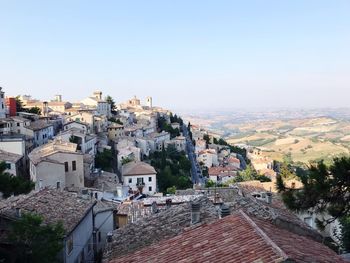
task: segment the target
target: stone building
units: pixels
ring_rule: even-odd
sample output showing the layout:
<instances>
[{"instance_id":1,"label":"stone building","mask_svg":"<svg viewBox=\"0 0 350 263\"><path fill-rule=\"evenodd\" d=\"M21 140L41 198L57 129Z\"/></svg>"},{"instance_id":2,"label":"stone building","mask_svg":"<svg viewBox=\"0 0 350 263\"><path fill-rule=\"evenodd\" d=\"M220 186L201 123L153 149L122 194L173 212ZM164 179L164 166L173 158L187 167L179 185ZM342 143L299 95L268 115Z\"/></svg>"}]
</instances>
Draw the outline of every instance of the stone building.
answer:
<instances>
[{"instance_id":1,"label":"stone building","mask_svg":"<svg viewBox=\"0 0 350 263\"><path fill-rule=\"evenodd\" d=\"M77 151L77 144L68 142L64 142L60 140L56 140L35 149L29 154L30 166L30 177L33 182L35 182L35 189L40 189L49 186L58 188L73 187L84 187L84 154Z\"/></svg>"}]
</instances>

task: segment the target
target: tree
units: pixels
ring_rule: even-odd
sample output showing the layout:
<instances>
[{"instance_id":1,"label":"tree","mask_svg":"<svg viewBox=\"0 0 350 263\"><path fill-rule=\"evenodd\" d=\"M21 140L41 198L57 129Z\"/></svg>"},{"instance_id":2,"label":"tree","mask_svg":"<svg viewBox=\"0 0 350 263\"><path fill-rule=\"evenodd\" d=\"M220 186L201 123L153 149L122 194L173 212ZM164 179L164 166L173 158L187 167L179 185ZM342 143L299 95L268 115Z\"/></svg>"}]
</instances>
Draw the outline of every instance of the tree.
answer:
<instances>
[{"instance_id":1,"label":"tree","mask_svg":"<svg viewBox=\"0 0 350 263\"><path fill-rule=\"evenodd\" d=\"M191 187L192 185L190 177L191 164L186 155L183 151L181 152L177 151L175 147L170 144L166 149L163 147L161 152L155 152L149 155L149 159L152 166L156 168L157 174L157 178L159 191L165 192L169 191L166 189L173 187L173 185L177 189L185 189Z\"/></svg>"},{"instance_id":2,"label":"tree","mask_svg":"<svg viewBox=\"0 0 350 263\"><path fill-rule=\"evenodd\" d=\"M345 216L340 219L341 230L340 237L340 239L342 244L341 245L342 249L347 253L350 253L350 216Z\"/></svg>"},{"instance_id":3,"label":"tree","mask_svg":"<svg viewBox=\"0 0 350 263\"><path fill-rule=\"evenodd\" d=\"M174 129L171 125L167 123L166 119L163 117L159 117L157 123L158 121L158 127L160 131L165 131L169 133L170 133L170 137L173 138L180 135L180 132L178 128L176 128Z\"/></svg>"},{"instance_id":4,"label":"tree","mask_svg":"<svg viewBox=\"0 0 350 263\"><path fill-rule=\"evenodd\" d=\"M31 181L25 179L25 178L18 176L14 176L6 172L5 172L7 168L5 162L1 162L0 165L0 192L2 192L4 198L7 198L13 194L16 195L29 193L30 191L34 189L35 184Z\"/></svg>"},{"instance_id":5,"label":"tree","mask_svg":"<svg viewBox=\"0 0 350 263\"><path fill-rule=\"evenodd\" d=\"M97 168L100 168L106 171L112 171L113 164L112 166L113 156L112 151L108 149L104 149L104 151L102 152L98 152L96 155L95 160L95 164Z\"/></svg>"},{"instance_id":6,"label":"tree","mask_svg":"<svg viewBox=\"0 0 350 263\"><path fill-rule=\"evenodd\" d=\"M120 119L116 119L115 117L112 117L108 119L108 121L122 125L123 125L123 122L120 121Z\"/></svg>"},{"instance_id":7,"label":"tree","mask_svg":"<svg viewBox=\"0 0 350 263\"><path fill-rule=\"evenodd\" d=\"M105 99L106 101L110 106L112 112L114 113L116 109L116 107L115 103L113 99L109 94Z\"/></svg>"},{"instance_id":8,"label":"tree","mask_svg":"<svg viewBox=\"0 0 350 263\"><path fill-rule=\"evenodd\" d=\"M124 165L134 160L128 157L125 158L122 158L121 164Z\"/></svg>"},{"instance_id":9,"label":"tree","mask_svg":"<svg viewBox=\"0 0 350 263\"><path fill-rule=\"evenodd\" d=\"M22 112L26 110L23 108L23 103L21 99L20 100L20 96L16 96L15 98L16 104L16 112Z\"/></svg>"},{"instance_id":10,"label":"tree","mask_svg":"<svg viewBox=\"0 0 350 263\"><path fill-rule=\"evenodd\" d=\"M174 186L170 187L169 186L166 190L166 193L169 194L175 194L176 192L176 187Z\"/></svg>"},{"instance_id":11,"label":"tree","mask_svg":"<svg viewBox=\"0 0 350 263\"><path fill-rule=\"evenodd\" d=\"M293 163L292 155L291 152L289 152L283 156L283 162L287 164L289 164Z\"/></svg>"},{"instance_id":12,"label":"tree","mask_svg":"<svg viewBox=\"0 0 350 263\"><path fill-rule=\"evenodd\" d=\"M63 248L63 240L65 232L62 223L52 224L44 224L41 216L33 214L23 214L21 218L13 223L9 235L9 241L15 245L15 249L17 262L44 262L42 263L58 262L57 255Z\"/></svg>"},{"instance_id":13,"label":"tree","mask_svg":"<svg viewBox=\"0 0 350 263\"><path fill-rule=\"evenodd\" d=\"M341 240L346 251L350 251L349 219L350 213L350 157L333 158L333 162L328 168L322 160L315 164L311 164L308 170L304 173L299 173L298 176L303 184L303 188L300 190L286 187L283 177L278 174L276 184L278 191L282 194L282 198L287 207L292 210L297 212L304 211L311 209L318 214L328 214L330 217L326 219L318 219L317 224L320 229L323 229L326 225L331 223L338 219L345 224L346 228L345 235L342 237L348 240Z\"/></svg>"},{"instance_id":14,"label":"tree","mask_svg":"<svg viewBox=\"0 0 350 263\"><path fill-rule=\"evenodd\" d=\"M258 175L256 171L252 165L250 165L252 164L248 165L246 169L240 172L239 171L239 176L242 181L247 181L254 180L256 179Z\"/></svg>"},{"instance_id":15,"label":"tree","mask_svg":"<svg viewBox=\"0 0 350 263\"><path fill-rule=\"evenodd\" d=\"M214 181L210 180L209 179L206 183L206 187L209 188L210 187L214 187L216 184Z\"/></svg>"},{"instance_id":16,"label":"tree","mask_svg":"<svg viewBox=\"0 0 350 263\"><path fill-rule=\"evenodd\" d=\"M295 179L297 178L296 174L293 173L290 166L286 163L282 163L280 166L279 170L279 174L283 180L288 180Z\"/></svg>"},{"instance_id":17,"label":"tree","mask_svg":"<svg viewBox=\"0 0 350 263\"><path fill-rule=\"evenodd\" d=\"M207 148L210 143L210 139L209 135L205 134L204 133L203 138L206 142Z\"/></svg>"},{"instance_id":18,"label":"tree","mask_svg":"<svg viewBox=\"0 0 350 263\"><path fill-rule=\"evenodd\" d=\"M28 113L38 114L36 115L41 115L41 109L38 107L33 107L27 110Z\"/></svg>"}]
</instances>

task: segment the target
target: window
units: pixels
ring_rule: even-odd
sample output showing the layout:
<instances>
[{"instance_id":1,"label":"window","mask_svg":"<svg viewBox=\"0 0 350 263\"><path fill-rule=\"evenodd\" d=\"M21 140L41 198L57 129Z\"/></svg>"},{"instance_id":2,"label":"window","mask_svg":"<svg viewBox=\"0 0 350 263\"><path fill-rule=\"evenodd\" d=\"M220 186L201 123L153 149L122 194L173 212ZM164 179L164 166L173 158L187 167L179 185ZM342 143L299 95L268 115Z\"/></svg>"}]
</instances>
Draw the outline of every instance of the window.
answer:
<instances>
[{"instance_id":1,"label":"window","mask_svg":"<svg viewBox=\"0 0 350 263\"><path fill-rule=\"evenodd\" d=\"M132 178L129 178L128 182L131 184L132 182Z\"/></svg>"},{"instance_id":2,"label":"window","mask_svg":"<svg viewBox=\"0 0 350 263\"><path fill-rule=\"evenodd\" d=\"M76 169L76 161L72 161L72 170L75 171Z\"/></svg>"},{"instance_id":3,"label":"window","mask_svg":"<svg viewBox=\"0 0 350 263\"><path fill-rule=\"evenodd\" d=\"M152 182L152 177L148 177L148 181L151 182Z\"/></svg>"},{"instance_id":4,"label":"window","mask_svg":"<svg viewBox=\"0 0 350 263\"><path fill-rule=\"evenodd\" d=\"M144 183L143 178L137 178L137 184L143 184Z\"/></svg>"},{"instance_id":5,"label":"window","mask_svg":"<svg viewBox=\"0 0 350 263\"><path fill-rule=\"evenodd\" d=\"M64 163L65 167L65 172L68 172L69 171L68 162L66 162Z\"/></svg>"},{"instance_id":6,"label":"window","mask_svg":"<svg viewBox=\"0 0 350 263\"><path fill-rule=\"evenodd\" d=\"M10 163L6 163L6 169L11 169L11 164Z\"/></svg>"},{"instance_id":7,"label":"window","mask_svg":"<svg viewBox=\"0 0 350 263\"><path fill-rule=\"evenodd\" d=\"M150 187L148 189L150 193L152 190L152 186L148 186Z\"/></svg>"},{"instance_id":8,"label":"window","mask_svg":"<svg viewBox=\"0 0 350 263\"><path fill-rule=\"evenodd\" d=\"M17 127L21 126L20 125L20 123L17 123Z\"/></svg>"},{"instance_id":9,"label":"window","mask_svg":"<svg viewBox=\"0 0 350 263\"><path fill-rule=\"evenodd\" d=\"M60 182L56 182L56 185L57 189L60 189Z\"/></svg>"},{"instance_id":10,"label":"window","mask_svg":"<svg viewBox=\"0 0 350 263\"><path fill-rule=\"evenodd\" d=\"M70 235L67 240L66 245L67 253L68 255L71 254L71 253L73 249L73 235Z\"/></svg>"},{"instance_id":11,"label":"window","mask_svg":"<svg viewBox=\"0 0 350 263\"><path fill-rule=\"evenodd\" d=\"M101 232L99 230L98 235L98 241L100 244L101 240Z\"/></svg>"}]
</instances>

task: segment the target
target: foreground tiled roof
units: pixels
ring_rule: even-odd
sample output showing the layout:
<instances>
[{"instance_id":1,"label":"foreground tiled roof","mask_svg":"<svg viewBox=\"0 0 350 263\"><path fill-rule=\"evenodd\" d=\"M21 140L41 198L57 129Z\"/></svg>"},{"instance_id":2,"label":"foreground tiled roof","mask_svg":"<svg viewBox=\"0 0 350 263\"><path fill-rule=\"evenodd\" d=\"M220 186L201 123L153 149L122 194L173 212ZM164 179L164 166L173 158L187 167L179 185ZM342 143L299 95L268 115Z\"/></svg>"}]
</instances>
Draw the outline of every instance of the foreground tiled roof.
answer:
<instances>
[{"instance_id":1,"label":"foreground tiled roof","mask_svg":"<svg viewBox=\"0 0 350 263\"><path fill-rule=\"evenodd\" d=\"M203 193L213 197L217 194L226 204L230 206L232 212L242 209L246 213L252 216L255 216L262 219L267 220L280 227L299 234L302 234L318 241L322 240L320 233L310 227L302 221L293 213L287 209L277 195L272 195L272 201L270 204L265 201L259 200L255 198L247 192L239 184L236 188L214 188L199 190L194 190L192 189L183 191L181 190L177 191L178 194L194 194Z\"/></svg>"},{"instance_id":2,"label":"foreground tiled roof","mask_svg":"<svg viewBox=\"0 0 350 263\"><path fill-rule=\"evenodd\" d=\"M300 235L291 232L281 228L277 228L276 226L261 219L253 218L253 219L256 224L276 245L286 254L288 259L293 260L296 262L303 262L307 263L312 262L332 263L345 262L342 258L329 248L321 243Z\"/></svg>"},{"instance_id":3,"label":"foreground tiled roof","mask_svg":"<svg viewBox=\"0 0 350 263\"><path fill-rule=\"evenodd\" d=\"M22 213L32 213L37 214L43 217L44 222L48 224L62 222L66 233L70 233L91 208L95 205L95 201L78 198L75 193L55 189L45 188L45 189L25 195L22 195L9 198L0 202L0 216L4 216L10 218L16 219L16 208L20 208Z\"/></svg>"},{"instance_id":4,"label":"foreground tiled roof","mask_svg":"<svg viewBox=\"0 0 350 263\"><path fill-rule=\"evenodd\" d=\"M109 243L105 251L104 256L105 259L112 259L135 251L165 239L173 237L183 232L184 229L191 226L191 207L190 202L178 205L172 205L169 209L160 211L160 212L149 216L127 225L113 232L113 241ZM193 202L200 204L200 218L203 223L210 223L218 218L216 207L205 197L199 197Z\"/></svg>"},{"instance_id":5,"label":"foreground tiled roof","mask_svg":"<svg viewBox=\"0 0 350 263\"><path fill-rule=\"evenodd\" d=\"M109 263L130 262L234 262L321 262L325 263L329 262L344 262L336 253L321 244L314 241L280 229L268 222L261 220L249 217L241 211L235 214L216 221L209 224L204 224L185 231L177 236L160 242L123 256L118 256Z\"/></svg>"}]
</instances>

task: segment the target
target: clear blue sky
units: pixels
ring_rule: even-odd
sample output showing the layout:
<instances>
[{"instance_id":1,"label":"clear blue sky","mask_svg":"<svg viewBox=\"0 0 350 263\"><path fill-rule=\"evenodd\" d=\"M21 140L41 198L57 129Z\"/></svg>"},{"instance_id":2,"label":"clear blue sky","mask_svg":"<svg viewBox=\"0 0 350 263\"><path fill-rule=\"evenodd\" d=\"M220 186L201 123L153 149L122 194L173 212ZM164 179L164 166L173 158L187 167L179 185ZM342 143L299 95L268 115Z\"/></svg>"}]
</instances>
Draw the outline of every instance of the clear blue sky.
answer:
<instances>
[{"instance_id":1,"label":"clear blue sky","mask_svg":"<svg viewBox=\"0 0 350 263\"><path fill-rule=\"evenodd\" d=\"M96 89L112 95L118 103L136 94L142 98L152 94L155 104L175 109L191 108L278 107L329 107L348 106L350 95L350 1L327 0L251 1L210 1L198 0L171 1L166 0L158 1L147 0L137 1L33 1L0 0L0 84L9 95L30 94L37 98L48 99L58 93L71 100L82 99Z\"/></svg>"}]
</instances>

